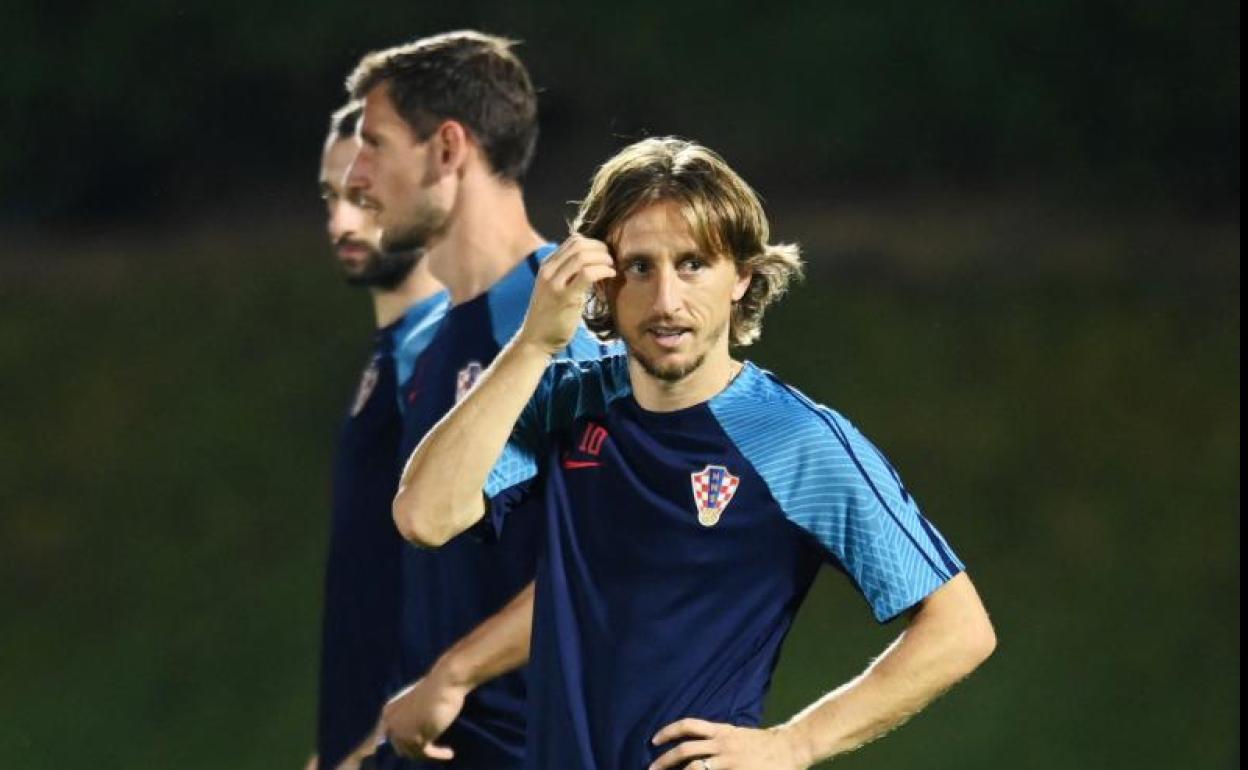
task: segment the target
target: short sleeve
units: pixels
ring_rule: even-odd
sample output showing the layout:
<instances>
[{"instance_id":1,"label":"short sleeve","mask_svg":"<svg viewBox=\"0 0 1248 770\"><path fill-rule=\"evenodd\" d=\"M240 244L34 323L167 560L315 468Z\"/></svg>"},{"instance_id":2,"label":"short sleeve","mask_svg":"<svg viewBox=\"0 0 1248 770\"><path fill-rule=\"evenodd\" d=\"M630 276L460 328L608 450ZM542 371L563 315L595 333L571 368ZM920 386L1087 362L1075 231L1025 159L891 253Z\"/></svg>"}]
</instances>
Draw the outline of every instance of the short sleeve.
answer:
<instances>
[{"instance_id":1,"label":"short sleeve","mask_svg":"<svg viewBox=\"0 0 1248 770\"><path fill-rule=\"evenodd\" d=\"M548 367L531 398L518 419L503 450L486 479L484 493L489 504L489 518L495 530L500 531L505 517L527 499L551 445L551 434L574 417L581 370L577 363L558 359Z\"/></svg>"},{"instance_id":2,"label":"short sleeve","mask_svg":"<svg viewBox=\"0 0 1248 770\"><path fill-rule=\"evenodd\" d=\"M773 396L763 409L727 404L716 411L722 425L765 482L786 517L813 537L829 557L842 567L869 604L877 621L887 622L927 597L965 568L936 529L922 514L918 505L886 457L845 418L791 390L780 397Z\"/></svg>"},{"instance_id":3,"label":"short sleeve","mask_svg":"<svg viewBox=\"0 0 1248 770\"><path fill-rule=\"evenodd\" d=\"M527 498L530 486L538 474L540 460L544 456L548 442L546 413L549 408L555 370L553 366L547 370L534 395L524 409L498 459L487 476L484 492L490 506L489 517L496 531L500 529L507 514Z\"/></svg>"},{"instance_id":4,"label":"short sleeve","mask_svg":"<svg viewBox=\"0 0 1248 770\"><path fill-rule=\"evenodd\" d=\"M811 481L803 494L820 501L819 506L798 503L786 514L810 533L846 571L872 607L876 619L884 623L921 601L965 568L933 525L926 518L888 459L849 422L830 410L820 409L820 416L830 428L825 447L811 447L809 462L820 464L820 479Z\"/></svg>"},{"instance_id":5,"label":"short sleeve","mask_svg":"<svg viewBox=\"0 0 1248 770\"><path fill-rule=\"evenodd\" d=\"M617 354L623 351L620 343L603 343L593 336L584 326L579 326L572 340L562 353L562 356L572 360L583 361L591 361Z\"/></svg>"}]
</instances>

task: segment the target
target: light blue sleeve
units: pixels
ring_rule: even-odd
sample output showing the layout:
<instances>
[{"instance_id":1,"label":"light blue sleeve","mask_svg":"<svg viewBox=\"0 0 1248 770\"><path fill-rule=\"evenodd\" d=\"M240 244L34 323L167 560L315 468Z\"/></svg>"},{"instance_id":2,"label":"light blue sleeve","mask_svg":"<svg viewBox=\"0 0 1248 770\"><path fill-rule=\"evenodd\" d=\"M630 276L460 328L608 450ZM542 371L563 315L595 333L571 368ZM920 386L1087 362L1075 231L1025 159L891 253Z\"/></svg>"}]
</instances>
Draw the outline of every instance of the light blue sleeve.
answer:
<instances>
[{"instance_id":1,"label":"light blue sleeve","mask_svg":"<svg viewBox=\"0 0 1248 770\"><path fill-rule=\"evenodd\" d=\"M492 336L499 347L505 347L519 329L527 312L533 291L537 273L541 265L556 249L556 244L545 244L516 266L488 290L487 299L490 311Z\"/></svg>"},{"instance_id":2,"label":"light blue sleeve","mask_svg":"<svg viewBox=\"0 0 1248 770\"><path fill-rule=\"evenodd\" d=\"M621 342L616 341L605 343L596 338L587 328L582 325L577 328L576 333L569 344L560 354L562 358L580 361L591 361L623 353L624 349Z\"/></svg>"},{"instance_id":3,"label":"light blue sleeve","mask_svg":"<svg viewBox=\"0 0 1248 770\"><path fill-rule=\"evenodd\" d=\"M561 375L558 365L551 365L544 374L533 396L523 410L499 458L492 468L487 478L484 491L487 497L493 500L505 491L529 481L537 475L541 459L546 453L549 435L546 429L553 393Z\"/></svg>"},{"instance_id":4,"label":"light blue sleeve","mask_svg":"<svg viewBox=\"0 0 1248 770\"><path fill-rule=\"evenodd\" d=\"M549 365L531 399L522 412L503 451L486 480L485 495L492 500L507 490L526 483L538 475L543 461L550 449L551 435L571 424L583 412L603 412L609 402L629 392L627 360L623 355L586 361L556 360Z\"/></svg>"},{"instance_id":5,"label":"light blue sleeve","mask_svg":"<svg viewBox=\"0 0 1248 770\"><path fill-rule=\"evenodd\" d=\"M443 291L421 301L409 309L404 315L394 332L394 353L396 368L396 394L400 412L405 412L408 406L406 400L402 397L403 387L411 376L417 360L433 339L450 307L449 295Z\"/></svg>"},{"instance_id":6,"label":"light blue sleeve","mask_svg":"<svg viewBox=\"0 0 1248 770\"><path fill-rule=\"evenodd\" d=\"M887 458L843 416L814 402L756 369L752 387L735 389L736 397L712 402L712 409L726 432L764 481L787 518L809 533L846 572L870 605L878 622L888 621L921 601L965 568L933 525L925 517Z\"/></svg>"}]
</instances>

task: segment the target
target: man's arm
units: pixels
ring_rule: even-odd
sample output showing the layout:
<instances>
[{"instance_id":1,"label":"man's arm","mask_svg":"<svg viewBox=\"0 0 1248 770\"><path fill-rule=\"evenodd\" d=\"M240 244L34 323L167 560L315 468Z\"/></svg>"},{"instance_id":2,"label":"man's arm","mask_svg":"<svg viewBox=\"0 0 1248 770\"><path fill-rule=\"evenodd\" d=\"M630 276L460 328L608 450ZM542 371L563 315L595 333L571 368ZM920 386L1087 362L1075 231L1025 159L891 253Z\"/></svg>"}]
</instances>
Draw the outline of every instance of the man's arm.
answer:
<instances>
[{"instance_id":1,"label":"man's arm","mask_svg":"<svg viewBox=\"0 0 1248 770\"><path fill-rule=\"evenodd\" d=\"M970 578L963 572L927 597L918 608L905 632L860 676L818 700L784 725L762 731L690 719L680 720L662 729L653 739L656 745L683 740L653 763L651 770L682 767L692 759L707 758L710 766L748 770L797 770L855 749L897 727L980 665L996 648L996 635Z\"/></svg>"},{"instance_id":2,"label":"man's arm","mask_svg":"<svg viewBox=\"0 0 1248 770\"><path fill-rule=\"evenodd\" d=\"M512 430L535 391L551 357L568 345L578 327L587 292L594 282L615 276L612 259L604 243L573 235L540 267L526 319L518 332L482 376L475 388L426 435L406 464L392 510L399 531L407 540L426 547L438 547L477 522L485 512L482 491L489 473L502 452Z\"/></svg>"},{"instance_id":3,"label":"man's arm","mask_svg":"<svg viewBox=\"0 0 1248 770\"><path fill-rule=\"evenodd\" d=\"M453 748L434 743L461 712L466 696L481 684L524 665L529 657L535 585L531 583L502 609L445 652L425 676L394 697L382 710L381 730L399 755L437 760L450 760L454 755Z\"/></svg>"}]
</instances>

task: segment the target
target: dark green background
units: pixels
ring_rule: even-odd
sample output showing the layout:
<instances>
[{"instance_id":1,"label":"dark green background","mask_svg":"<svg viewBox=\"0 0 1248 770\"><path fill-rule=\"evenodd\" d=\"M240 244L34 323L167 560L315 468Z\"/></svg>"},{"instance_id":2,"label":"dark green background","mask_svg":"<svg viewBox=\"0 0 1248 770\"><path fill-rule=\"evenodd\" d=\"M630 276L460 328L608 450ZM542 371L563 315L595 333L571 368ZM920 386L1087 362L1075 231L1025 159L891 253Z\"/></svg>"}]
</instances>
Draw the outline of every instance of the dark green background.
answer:
<instances>
[{"instance_id":1,"label":"dark green background","mask_svg":"<svg viewBox=\"0 0 1248 770\"><path fill-rule=\"evenodd\" d=\"M847 768L1230 768L1239 758L1239 5L1230 3L802 4L719 2L613 5L286 3L22 4L4 10L0 174L0 614L0 767L296 768L311 747L329 455L335 429L364 357L370 318L365 297L341 286L326 245L312 177L327 112L341 101L340 79L364 50L444 29L471 25L517 37L543 92L543 138L529 186L533 216L553 238L597 161L641 134L688 134L717 148L765 194L777 236L805 245L811 277L771 314L752 358L853 419L886 451L969 566L998 627L1001 648L979 673L898 732L839 762ZM786 648L769 707L777 720L855 674L901 630L874 626L861 599L831 570L806 604Z\"/></svg>"}]
</instances>

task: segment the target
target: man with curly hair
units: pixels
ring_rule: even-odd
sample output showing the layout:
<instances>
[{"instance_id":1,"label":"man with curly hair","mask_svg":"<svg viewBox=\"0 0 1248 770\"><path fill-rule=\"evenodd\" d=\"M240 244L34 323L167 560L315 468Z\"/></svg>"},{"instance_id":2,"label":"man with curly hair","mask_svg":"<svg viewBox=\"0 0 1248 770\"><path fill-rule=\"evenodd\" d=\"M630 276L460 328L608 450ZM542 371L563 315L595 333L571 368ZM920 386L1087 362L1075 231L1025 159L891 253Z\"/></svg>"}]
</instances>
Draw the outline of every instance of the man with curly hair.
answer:
<instances>
[{"instance_id":1,"label":"man with curly hair","mask_svg":"<svg viewBox=\"0 0 1248 770\"><path fill-rule=\"evenodd\" d=\"M520 598L456 648L459 665L469 683L518 658L516 637L531 623L529 727L526 768L579 770L794 770L853 749L895 727L978 666L995 649L995 632L962 564L919 508L888 461L850 422L729 351L758 337L763 313L801 270L796 246L770 244L767 220L755 192L715 153L687 140L649 139L624 149L599 170L573 224L577 232L542 266L525 323L468 396L421 442L404 472L393 513L404 537L432 548L473 527L494 536L539 511L545 526L534 599ZM830 693L784 725L760 730L763 702L786 632L822 563L840 568L864 596L879 622L908 614L906 631L859 677ZM587 324L603 337L621 337L628 353L588 363L550 361L575 331L584 311ZM444 702L453 705L464 693L450 687Z\"/></svg>"}]
</instances>

